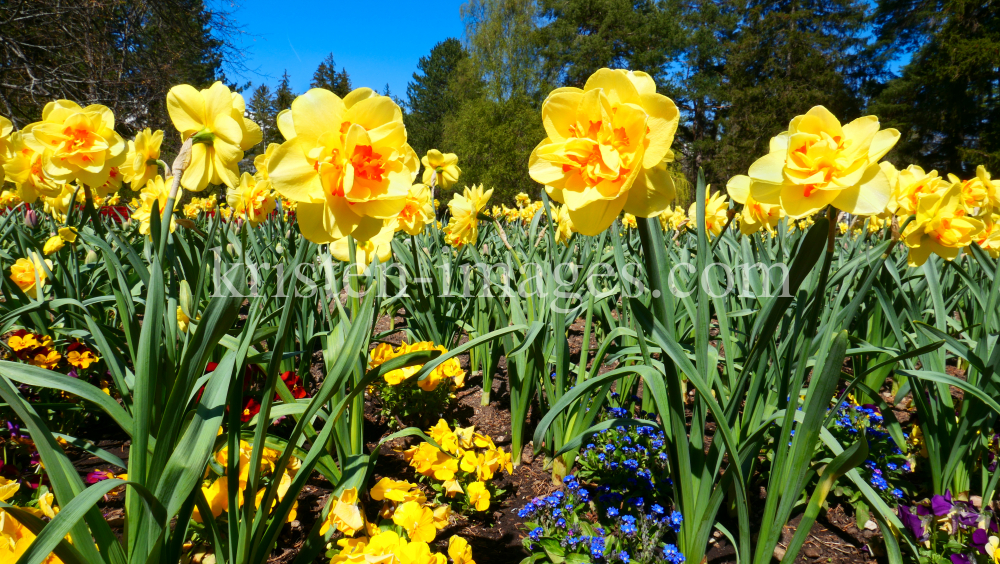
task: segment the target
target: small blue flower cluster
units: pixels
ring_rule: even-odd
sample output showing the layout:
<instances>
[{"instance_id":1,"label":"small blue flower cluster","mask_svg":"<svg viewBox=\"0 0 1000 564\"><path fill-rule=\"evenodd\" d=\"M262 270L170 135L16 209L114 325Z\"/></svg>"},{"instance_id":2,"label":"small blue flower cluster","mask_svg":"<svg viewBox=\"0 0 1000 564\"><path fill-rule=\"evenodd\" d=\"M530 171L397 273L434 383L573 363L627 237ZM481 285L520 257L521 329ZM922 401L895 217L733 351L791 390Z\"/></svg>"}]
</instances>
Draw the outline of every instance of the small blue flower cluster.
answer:
<instances>
[{"instance_id":1,"label":"small blue flower cluster","mask_svg":"<svg viewBox=\"0 0 1000 564\"><path fill-rule=\"evenodd\" d=\"M607 490L628 496L634 494L644 495L661 487L669 486L671 482L668 477L666 441L663 432L651 426L615 427L596 433L581 450L579 457L581 478L606 486ZM626 418L633 417L628 409L612 407L605 410L606 418ZM640 418L654 418L654 414L643 413L640 409L636 416Z\"/></svg>"},{"instance_id":2,"label":"small blue flower cluster","mask_svg":"<svg viewBox=\"0 0 1000 564\"><path fill-rule=\"evenodd\" d=\"M564 479L565 490L557 491L547 496L534 499L517 512L529 534L524 541L527 550L539 553L540 544L546 554L558 553L564 559L573 553L601 563L644 564L666 560L672 564L682 564L684 557L675 545L666 542L666 534L679 532L684 519L679 511L667 511L662 502L646 502L647 497L635 496L626 497L605 486L598 486L594 494L577 477L570 475Z\"/></svg>"},{"instance_id":3,"label":"small blue flower cluster","mask_svg":"<svg viewBox=\"0 0 1000 564\"><path fill-rule=\"evenodd\" d=\"M911 465L884 425L884 417L875 405L865 405L844 405L839 409L831 431L845 444L855 441L857 436L864 430L868 440L870 458L864 463L864 468L869 474L869 484L889 502L895 502L906 497L905 492L895 484L902 483L901 476L911 471Z\"/></svg>"}]
</instances>

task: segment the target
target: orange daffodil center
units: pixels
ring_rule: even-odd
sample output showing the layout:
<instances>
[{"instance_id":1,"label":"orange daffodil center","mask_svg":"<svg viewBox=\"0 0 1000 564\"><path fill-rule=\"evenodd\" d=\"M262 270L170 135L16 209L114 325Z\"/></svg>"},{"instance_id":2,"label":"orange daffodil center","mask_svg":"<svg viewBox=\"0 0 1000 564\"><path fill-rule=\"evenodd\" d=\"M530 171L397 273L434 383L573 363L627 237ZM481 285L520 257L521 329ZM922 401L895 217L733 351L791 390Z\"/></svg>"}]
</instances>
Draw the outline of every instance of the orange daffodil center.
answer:
<instances>
[{"instance_id":1,"label":"orange daffodil center","mask_svg":"<svg viewBox=\"0 0 1000 564\"><path fill-rule=\"evenodd\" d=\"M587 235L595 235L606 229L623 210L639 217L653 217L666 209L674 195L674 188L664 164L674 159L670 146L680 118L676 106L669 98L656 93L656 87L651 77L645 73L620 70L600 69L588 79L584 89L562 88L554 90L543 104L542 115L547 137L534 150L528 163L531 178L543 184L551 197L567 206L570 219L578 231Z\"/></svg>"},{"instance_id":2,"label":"orange daffodil center","mask_svg":"<svg viewBox=\"0 0 1000 564\"><path fill-rule=\"evenodd\" d=\"M771 139L769 154L757 160L749 169L750 185L749 194L755 201L769 205L779 205L793 220L812 214L829 205L855 215L872 215L884 212L891 195L889 179L877 163L896 143L900 134L894 129L879 130L878 118L866 115L843 126L825 107L816 106L804 115L798 116L791 121L787 131Z\"/></svg>"},{"instance_id":3,"label":"orange daffodil center","mask_svg":"<svg viewBox=\"0 0 1000 564\"><path fill-rule=\"evenodd\" d=\"M359 240L368 240L381 230L386 219L394 218L403 208L419 167L419 159L407 143L401 109L390 99L364 87L352 92L342 99L328 90L312 89L292 102L291 117L278 120L287 141L275 150L268 163L268 173L274 189L286 199L297 203L298 222L304 236L315 243L327 243L352 235Z\"/></svg>"},{"instance_id":4,"label":"orange daffodil center","mask_svg":"<svg viewBox=\"0 0 1000 564\"><path fill-rule=\"evenodd\" d=\"M65 99L47 103L42 113L42 121L25 126L23 142L41 157L36 160L32 158L26 167L32 176L40 177L42 172L48 178L61 183L77 180L93 188L97 188L108 182L112 170L125 162L127 146L123 138L114 131L114 116L109 108L99 105L92 105L85 108ZM19 178L16 182L25 182Z\"/></svg>"}]
</instances>

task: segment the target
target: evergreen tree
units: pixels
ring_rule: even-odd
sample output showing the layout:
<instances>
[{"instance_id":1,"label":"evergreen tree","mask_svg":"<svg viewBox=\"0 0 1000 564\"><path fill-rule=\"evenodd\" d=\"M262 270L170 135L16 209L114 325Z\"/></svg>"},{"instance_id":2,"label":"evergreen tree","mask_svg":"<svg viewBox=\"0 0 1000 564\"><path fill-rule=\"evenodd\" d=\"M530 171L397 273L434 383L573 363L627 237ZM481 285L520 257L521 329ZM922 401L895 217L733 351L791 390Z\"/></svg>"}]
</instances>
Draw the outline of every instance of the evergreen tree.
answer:
<instances>
[{"instance_id":1,"label":"evergreen tree","mask_svg":"<svg viewBox=\"0 0 1000 564\"><path fill-rule=\"evenodd\" d=\"M253 92L247 107L248 112L252 120L256 122L261 128L263 140L252 152L256 154L262 153L266 148L268 144L283 141L277 129L274 97L267 85L261 83Z\"/></svg>"},{"instance_id":2,"label":"evergreen tree","mask_svg":"<svg viewBox=\"0 0 1000 564\"><path fill-rule=\"evenodd\" d=\"M860 59L865 50L865 3L861 0L753 0L741 19L739 33L726 59L727 107L721 121L719 150L715 159L715 177L720 183L736 174L744 174L755 159L767 153L770 138L786 129L790 119L817 105L823 105L845 122L859 116L862 104L855 71L864 67Z\"/></svg>"},{"instance_id":3,"label":"evergreen tree","mask_svg":"<svg viewBox=\"0 0 1000 564\"><path fill-rule=\"evenodd\" d=\"M1000 167L1000 106L998 79L1000 75L1000 3L995 1L971 2L960 0L927 0L920 2L885 0L880 5L876 16L879 44L888 60L913 54L899 77L889 81L870 108L887 126L899 128L902 138L888 158L902 168L912 163L965 177L973 176L977 165L984 165L995 174Z\"/></svg>"},{"instance_id":4,"label":"evergreen tree","mask_svg":"<svg viewBox=\"0 0 1000 564\"><path fill-rule=\"evenodd\" d=\"M297 96L292 90L290 83L290 77L286 70L283 75L274 94L273 112L276 115L285 109L290 109L292 103Z\"/></svg>"},{"instance_id":5,"label":"evergreen tree","mask_svg":"<svg viewBox=\"0 0 1000 564\"><path fill-rule=\"evenodd\" d=\"M352 90L351 85L350 78L346 70L343 67L339 73L336 69L336 64L332 53L330 53L318 67L314 73L311 85L312 88L324 88L334 93L343 98Z\"/></svg>"},{"instance_id":6,"label":"evergreen tree","mask_svg":"<svg viewBox=\"0 0 1000 564\"><path fill-rule=\"evenodd\" d=\"M666 83L664 90L676 103L681 114L681 121L675 139L675 151L678 163L687 179L696 179L699 168L703 168L709 181L721 187L725 179L715 172L715 157L719 144L721 119L727 106L726 65L738 22L738 12L732 0L693 0L679 10L678 21L684 32L683 46L674 58L673 80ZM693 195L677 193L680 202L690 202Z\"/></svg>"},{"instance_id":7,"label":"evergreen tree","mask_svg":"<svg viewBox=\"0 0 1000 564\"><path fill-rule=\"evenodd\" d=\"M540 113L533 100L523 94L502 100L495 100L486 94L488 88L471 59L464 59L449 85L449 95L459 99L458 110L445 116L440 147L458 155L462 174L459 184L453 189L460 192L463 186L478 184L494 189L492 202L513 205L517 192L525 192L538 197L541 187L530 178L527 165L531 151L545 136Z\"/></svg>"},{"instance_id":8,"label":"evergreen tree","mask_svg":"<svg viewBox=\"0 0 1000 564\"><path fill-rule=\"evenodd\" d=\"M548 23L538 30L540 51L544 64L544 71L549 83L567 86L583 87L588 77L599 68L623 68L650 73L659 85L662 81L668 56L676 47L680 34L675 9L662 0L540 0L541 15Z\"/></svg>"},{"instance_id":9,"label":"evergreen tree","mask_svg":"<svg viewBox=\"0 0 1000 564\"><path fill-rule=\"evenodd\" d=\"M417 65L418 69L407 87L408 111L405 117L409 143L419 155L424 155L429 149L450 150L443 143L443 130L445 120L458 112L460 105L460 94L449 87L457 72L461 62L468 59L468 53L457 39L449 38L433 47L429 56L421 57Z\"/></svg>"}]
</instances>

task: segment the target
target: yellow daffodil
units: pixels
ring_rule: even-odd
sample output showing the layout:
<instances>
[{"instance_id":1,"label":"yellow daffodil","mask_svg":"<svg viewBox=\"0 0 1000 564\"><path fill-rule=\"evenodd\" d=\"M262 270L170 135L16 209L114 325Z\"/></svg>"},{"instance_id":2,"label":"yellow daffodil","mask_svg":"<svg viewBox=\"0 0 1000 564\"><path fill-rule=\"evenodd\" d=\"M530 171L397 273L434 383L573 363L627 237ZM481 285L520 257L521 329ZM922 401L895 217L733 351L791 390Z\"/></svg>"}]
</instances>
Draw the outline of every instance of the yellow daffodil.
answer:
<instances>
[{"instance_id":1,"label":"yellow daffodil","mask_svg":"<svg viewBox=\"0 0 1000 564\"><path fill-rule=\"evenodd\" d=\"M995 210L1000 212L1000 190L990 177L984 166L980 165L977 168L977 176L964 181L951 174L947 175L950 183L959 183L963 206L969 215L977 215L988 214Z\"/></svg>"},{"instance_id":2,"label":"yellow daffodil","mask_svg":"<svg viewBox=\"0 0 1000 564\"><path fill-rule=\"evenodd\" d=\"M566 206L552 205L551 210L552 219L555 224L555 229L554 234L556 244L560 243L568 245L574 231L574 227Z\"/></svg>"},{"instance_id":3,"label":"yellow daffodil","mask_svg":"<svg viewBox=\"0 0 1000 564\"><path fill-rule=\"evenodd\" d=\"M456 154L452 153L443 154L438 149L431 149L427 153L421 160L424 167L422 178L422 183L429 186L434 185L443 189L449 189L456 183L461 173L458 163L458 158Z\"/></svg>"},{"instance_id":4,"label":"yellow daffodil","mask_svg":"<svg viewBox=\"0 0 1000 564\"><path fill-rule=\"evenodd\" d=\"M139 232L144 235L150 235L150 222L154 204L158 202L157 208L161 214L166 206L173 177L169 177L165 180L158 174L154 179L147 183L140 193L140 207L132 212L132 218L140 223ZM171 215L170 231L173 232L176 228L175 216ZM180 207L180 199L174 201L174 212Z\"/></svg>"},{"instance_id":5,"label":"yellow daffodil","mask_svg":"<svg viewBox=\"0 0 1000 564\"><path fill-rule=\"evenodd\" d=\"M210 184L217 185L225 184L229 188L235 188L239 182L238 162L243 158L244 152L261 141L262 133L258 125L244 117L245 103L241 95L232 92L222 82L215 82L211 87L199 91L188 84L172 87L167 96L167 109L173 124L184 141L194 137L189 164L180 180L181 186L190 191L201 191Z\"/></svg>"},{"instance_id":6,"label":"yellow daffodil","mask_svg":"<svg viewBox=\"0 0 1000 564\"><path fill-rule=\"evenodd\" d=\"M430 196L430 190L425 184L415 184L410 187L404 206L398 216L398 229L402 230L411 235L417 235L422 232L426 225L433 221L435 216L434 209Z\"/></svg>"},{"instance_id":7,"label":"yellow daffodil","mask_svg":"<svg viewBox=\"0 0 1000 564\"><path fill-rule=\"evenodd\" d=\"M190 321L190 317L186 314L181 306L178 306L176 315L177 317L177 326L179 331L183 333L187 332Z\"/></svg>"},{"instance_id":8,"label":"yellow daffodil","mask_svg":"<svg viewBox=\"0 0 1000 564\"><path fill-rule=\"evenodd\" d=\"M489 509L491 495L483 482L478 481L468 485L467 492L469 503L477 511L485 511Z\"/></svg>"},{"instance_id":9,"label":"yellow daffodil","mask_svg":"<svg viewBox=\"0 0 1000 564\"><path fill-rule=\"evenodd\" d=\"M252 226L256 226L266 219L275 210L275 201L270 188L270 183L267 179L259 181L253 176L246 172L241 175L239 186L227 189L227 202L236 217L246 219Z\"/></svg>"},{"instance_id":10,"label":"yellow daffodil","mask_svg":"<svg viewBox=\"0 0 1000 564\"><path fill-rule=\"evenodd\" d=\"M636 217L632 214L628 213L625 213L622 218L622 224L625 229L636 229L637 227Z\"/></svg>"},{"instance_id":11,"label":"yellow daffodil","mask_svg":"<svg viewBox=\"0 0 1000 564\"><path fill-rule=\"evenodd\" d=\"M713 194L709 191L707 196L705 212L706 231L710 237L716 237L720 235L728 222L728 214L729 202L724 193L720 192ZM697 213L697 204L693 203L689 208L688 213L688 217L695 218Z\"/></svg>"},{"instance_id":12,"label":"yellow daffodil","mask_svg":"<svg viewBox=\"0 0 1000 564\"><path fill-rule=\"evenodd\" d=\"M294 136L276 149L267 166L274 189L286 199L297 202L298 226L308 240L322 244L354 234L356 239L368 240L385 224L382 220L394 218L403 208L420 163L407 141L400 108L391 99L366 88L353 91L343 99L324 89L312 89L292 102Z\"/></svg>"},{"instance_id":13,"label":"yellow daffodil","mask_svg":"<svg viewBox=\"0 0 1000 564\"><path fill-rule=\"evenodd\" d=\"M44 516L50 519L54 518L59 513L59 509L54 502L54 496L50 491L38 497L38 506Z\"/></svg>"},{"instance_id":14,"label":"yellow daffodil","mask_svg":"<svg viewBox=\"0 0 1000 564\"><path fill-rule=\"evenodd\" d=\"M518 208L523 208L528 206L531 202L530 197L525 193L522 192L517 194L515 198L515 202Z\"/></svg>"},{"instance_id":15,"label":"yellow daffodil","mask_svg":"<svg viewBox=\"0 0 1000 564\"><path fill-rule=\"evenodd\" d=\"M436 535L436 528L434 524L434 516L431 510L414 501L402 503L395 511L392 518L393 522L404 529L411 542L422 542L427 543L433 541Z\"/></svg>"},{"instance_id":16,"label":"yellow daffodil","mask_svg":"<svg viewBox=\"0 0 1000 564\"><path fill-rule=\"evenodd\" d=\"M4 177L4 164L11 156L11 136L13 132L13 125L11 121L5 117L0 116L0 178Z\"/></svg>"},{"instance_id":17,"label":"yellow daffodil","mask_svg":"<svg viewBox=\"0 0 1000 564\"><path fill-rule=\"evenodd\" d=\"M269 163L275 152L280 145L277 143L270 143L262 154L258 155L254 158L254 163L255 171L254 176L258 182L271 179L269 177Z\"/></svg>"},{"instance_id":18,"label":"yellow daffodil","mask_svg":"<svg viewBox=\"0 0 1000 564\"><path fill-rule=\"evenodd\" d=\"M139 190L157 175L157 161L160 157L160 150L164 132L159 130L153 132L147 128L138 133L134 140L128 141L128 151L126 161L119 167L124 181L130 183L133 190Z\"/></svg>"},{"instance_id":19,"label":"yellow daffodil","mask_svg":"<svg viewBox=\"0 0 1000 564\"><path fill-rule=\"evenodd\" d=\"M921 197L928 194L940 193L948 189L950 185L947 180L939 176L935 169L926 174L920 166L910 165L905 169L898 172L898 187L899 193L897 201L898 205L897 213L902 216L907 216L915 214L918 208L918 204Z\"/></svg>"},{"instance_id":20,"label":"yellow daffodil","mask_svg":"<svg viewBox=\"0 0 1000 564\"><path fill-rule=\"evenodd\" d=\"M457 248L467 244L475 244L478 238L478 215L486 206L493 193L493 189L484 190L482 185L464 188L463 194L456 194L448 205L451 214L451 218L445 230L445 241L450 245Z\"/></svg>"},{"instance_id":21,"label":"yellow daffodil","mask_svg":"<svg viewBox=\"0 0 1000 564\"><path fill-rule=\"evenodd\" d=\"M931 253L937 254L947 260L952 260L958 256L960 250L969 245L984 228L984 224L979 220L965 216L961 200L960 185L954 184L948 190L920 196L915 220L908 225L902 235L904 241L909 248L908 263L912 266L919 266L925 263Z\"/></svg>"},{"instance_id":22,"label":"yellow daffodil","mask_svg":"<svg viewBox=\"0 0 1000 564\"><path fill-rule=\"evenodd\" d=\"M32 126L28 126L25 130L12 133L9 142L9 154L4 165L5 178L17 186L20 198L27 203L33 203L40 197L55 197L62 191L64 183L55 181L46 175L43 167L44 161L43 152L36 151L33 147L37 145L34 141L31 131Z\"/></svg>"},{"instance_id":23,"label":"yellow daffodil","mask_svg":"<svg viewBox=\"0 0 1000 564\"><path fill-rule=\"evenodd\" d=\"M461 537L453 535L449 540L447 549L448 555L452 560L454 564L476 564L472 557L472 551L467 541Z\"/></svg>"},{"instance_id":24,"label":"yellow daffodil","mask_svg":"<svg viewBox=\"0 0 1000 564\"><path fill-rule=\"evenodd\" d=\"M43 260L33 253L30 259L26 258L18 258L11 267L10 279L28 296L39 300L43 295L43 288L47 281L48 276L47 271L51 271L53 264L50 260ZM43 261L46 268L42 266Z\"/></svg>"},{"instance_id":25,"label":"yellow daffodil","mask_svg":"<svg viewBox=\"0 0 1000 564\"><path fill-rule=\"evenodd\" d=\"M103 105L92 105L84 108L69 100L58 100L47 103L42 113L42 121L31 124L24 129L32 134L23 139L35 152L43 154L42 168L46 176L62 183L77 181L94 188L100 187L108 181L111 169L125 162L127 145L124 139L114 131L114 113Z\"/></svg>"},{"instance_id":26,"label":"yellow daffodil","mask_svg":"<svg viewBox=\"0 0 1000 564\"><path fill-rule=\"evenodd\" d=\"M357 272L362 274L377 257L381 265L390 261L392 254L391 244L398 222L396 218L384 220L382 228L373 236L365 240L355 240L355 255ZM345 237L331 241L329 246L331 254L338 260L344 262L350 262L349 238Z\"/></svg>"},{"instance_id":27,"label":"yellow daffodil","mask_svg":"<svg viewBox=\"0 0 1000 564\"><path fill-rule=\"evenodd\" d=\"M796 219L810 215L829 205L855 215L872 215L884 212L891 195L889 180L877 163L897 142L900 134L894 129L881 130L876 116L864 116L844 125L823 106L815 106L805 114L792 118L787 131L771 139L769 153L752 164L748 173L751 179L750 194L756 201L770 205L779 205L789 217Z\"/></svg>"},{"instance_id":28,"label":"yellow daffodil","mask_svg":"<svg viewBox=\"0 0 1000 564\"><path fill-rule=\"evenodd\" d=\"M551 198L567 205L574 224L581 234L595 235L606 229L623 210L639 217L652 217L663 211L674 197L674 185L664 165L674 158L670 148L679 120L679 113L673 101L657 92L653 79L646 73L621 70L600 69L588 79L583 89L566 87L553 90L542 105L542 117L547 137L532 152L529 162L529 173L534 180L544 185Z\"/></svg>"},{"instance_id":29,"label":"yellow daffodil","mask_svg":"<svg viewBox=\"0 0 1000 564\"><path fill-rule=\"evenodd\" d=\"M1000 258L1000 214L993 214L985 224L984 228L977 237L976 241L979 246L990 254L994 258Z\"/></svg>"},{"instance_id":30,"label":"yellow daffodil","mask_svg":"<svg viewBox=\"0 0 1000 564\"><path fill-rule=\"evenodd\" d=\"M739 226L742 233L749 236L763 228L773 234L775 228L785 214L779 205L773 205L763 204L754 200L750 194L751 179L744 175L736 175L727 184L727 192L733 200L744 205L739 217Z\"/></svg>"},{"instance_id":31,"label":"yellow daffodil","mask_svg":"<svg viewBox=\"0 0 1000 564\"><path fill-rule=\"evenodd\" d=\"M46 256L59 251L65 246L65 241L58 234L47 239L43 247L43 252Z\"/></svg>"}]
</instances>

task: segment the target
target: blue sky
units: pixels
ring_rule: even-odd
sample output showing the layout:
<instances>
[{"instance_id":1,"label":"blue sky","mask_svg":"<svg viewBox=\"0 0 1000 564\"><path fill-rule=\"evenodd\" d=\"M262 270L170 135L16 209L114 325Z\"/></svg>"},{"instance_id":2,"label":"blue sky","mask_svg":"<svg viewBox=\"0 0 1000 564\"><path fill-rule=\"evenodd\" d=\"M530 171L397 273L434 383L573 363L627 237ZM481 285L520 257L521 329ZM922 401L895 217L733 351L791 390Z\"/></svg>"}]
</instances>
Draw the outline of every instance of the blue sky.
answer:
<instances>
[{"instance_id":1,"label":"blue sky","mask_svg":"<svg viewBox=\"0 0 1000 564\"><path fill-rule=\"evenodd\" d=\"M244 44L248 52L246 64L252 71L241 77L229 77L235 82L265 83L273 87L287 68L296 94L308 89L313 72L331 51L339 68L346 68L354 87L369 86L380 91L389 83L392 94L405 99L406 86L415 71L419 58L427 55L435 44L449 37L462 38L464 29L459 10L465 0L436 0L429 2L390 0L239 0L233 16L247 34Z\"/></svg>"}]
</instances>

